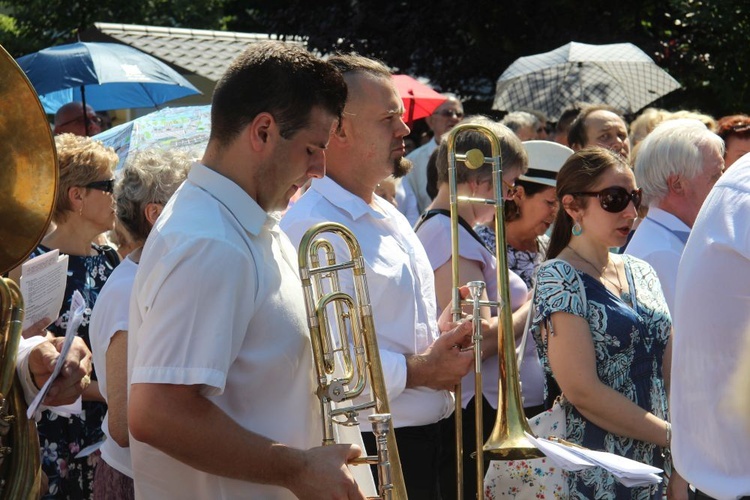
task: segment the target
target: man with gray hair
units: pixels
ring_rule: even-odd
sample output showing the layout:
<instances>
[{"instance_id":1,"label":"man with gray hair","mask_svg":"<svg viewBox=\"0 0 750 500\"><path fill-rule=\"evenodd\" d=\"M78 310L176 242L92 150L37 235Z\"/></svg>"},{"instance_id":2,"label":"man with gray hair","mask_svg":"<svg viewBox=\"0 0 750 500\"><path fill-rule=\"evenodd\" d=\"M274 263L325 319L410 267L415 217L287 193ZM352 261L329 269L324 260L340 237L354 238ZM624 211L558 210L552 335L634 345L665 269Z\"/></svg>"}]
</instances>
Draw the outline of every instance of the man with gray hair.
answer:
<instances>
[{"instance_id":1,"label":"man with gray hair","mask_svg":"<svg viewBox=\"0 0 750 500\"><path fill-rule=\"evenodd\" d=\"M432 114L425 119L427 124L434 134L432 139L409 154L406 158L412 162L413 168L403 179L397 191L397 200L399 211L404 214L413 226L421 213L425 210L432 200L427 191L427 165L433 151L439 146L442 136L456 126L464 115L462 103L454 94L447 93L442 95L447 98Z\"/></svg>"},{"instance_id":2,"label":"man with gray hair","mask_svg":"<svg viewBox=\"0 0 750 500\"><path fill-rule=\"evenodd\" d=\"M543 139L540 135L544 132L544 128L538 117L529 112L523 111L509 112L502 120L501 123L509 128L518 136L521 141L526 141L530 140Z\"/></svg>"},{"instance_id":3,"label":"man with gray hair","mask_svg":"<svg viewBox=\"0 0 750 500\"><path fill-rule=\"evenodd\" d=\"M680 119L663 122L641 142L635 164L635 174L638 186L643 190L643 200L649 207L649 212L636 231L625 252L649 262L657 272L670 312L674 313L675 287L679 262L692 227L700 209L709 192L724 171L723 151L724 145L720 137L709 131L702 122L692 119Z\"/></svg>"}]
</instances>

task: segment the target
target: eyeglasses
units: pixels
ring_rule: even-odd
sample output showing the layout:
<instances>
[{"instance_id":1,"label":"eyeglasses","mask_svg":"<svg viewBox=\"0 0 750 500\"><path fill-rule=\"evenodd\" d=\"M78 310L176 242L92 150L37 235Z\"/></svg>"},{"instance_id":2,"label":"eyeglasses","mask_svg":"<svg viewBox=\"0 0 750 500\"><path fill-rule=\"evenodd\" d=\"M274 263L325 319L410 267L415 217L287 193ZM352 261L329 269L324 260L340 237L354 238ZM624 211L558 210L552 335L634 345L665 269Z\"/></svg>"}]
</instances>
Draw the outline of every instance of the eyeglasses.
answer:
<instances>
[{"instance_id":1,"label":"eyeglasses","mask_svg":"<svg viewBox=\"0 0 750 500\"><path fill-rule=\"evenodd\" d=\"M102 118L97 115L90 115L86 118L88 118L88 124L95 124L101 126L103 122ZM56 128L62 127L69 124L77 122L83 122L85 117L79 116L75 118L57 125L56 124Z\"/></svg>"},{"instance_id":2,"label":"eyeglasses","mask_svg":"<svg viewBox=\"0 0 750 500\"><path fill-rule=\"evenodd\" d=\"M460 119L464 117L464 112L462 111L457 111L449 109L442 109L444 110L437 111L432 114L437 115L447 118L452 118L454 117Z\"/></svg>"},{"instance_id":3,"label":"eyeglasses","mask_svg":"<svg viewBox=\"0 0 750 500\"><path fill-rule=\"evenodd\" d=\"M606 211L612 213L618 213L624 210L631 200L637 210L640 207L642 199L642 188L629 192L624 187L609 187L597 192L581 192L571 194L574 196L593 196L599 198L600 206Z\"/></svg>"},{"instance_id":4,"label":"eyeglasses","mask_svg":"<svg viewBox=\"0 0 750 500\"><path fill-rule=\"evenodd\" d=\"M82 187L88 188L95 189L105 192L109 193L113 193L114 189L115 179L107 179L109 180L95 181L87 184Z\"/></svg>"}]
</instances>

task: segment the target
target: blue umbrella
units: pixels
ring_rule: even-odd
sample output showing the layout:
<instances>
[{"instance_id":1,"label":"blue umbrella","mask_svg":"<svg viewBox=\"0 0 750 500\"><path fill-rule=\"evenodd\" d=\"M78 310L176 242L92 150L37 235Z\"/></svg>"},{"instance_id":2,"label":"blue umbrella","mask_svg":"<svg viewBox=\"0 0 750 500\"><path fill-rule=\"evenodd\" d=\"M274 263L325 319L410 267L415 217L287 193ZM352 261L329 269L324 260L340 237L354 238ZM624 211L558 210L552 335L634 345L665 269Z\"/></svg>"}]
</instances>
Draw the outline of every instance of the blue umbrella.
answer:
<instances>
[{"instance_id":1,"label":"blue umbrella","mask_svg":"<svg viewBox=\"0 0 750 500\"><path fill-rule=\"evenodd\" d=\"M200 93L191 83L167 65L153 57L132 47L123 44L78 42L49 48L18 58L17 62L27 75L38 95L46 112L53 113L61 106L69 102L80 101L90 105L97 111L128 108L155 107L175 99Z\"/></svg>"}]
</instances>

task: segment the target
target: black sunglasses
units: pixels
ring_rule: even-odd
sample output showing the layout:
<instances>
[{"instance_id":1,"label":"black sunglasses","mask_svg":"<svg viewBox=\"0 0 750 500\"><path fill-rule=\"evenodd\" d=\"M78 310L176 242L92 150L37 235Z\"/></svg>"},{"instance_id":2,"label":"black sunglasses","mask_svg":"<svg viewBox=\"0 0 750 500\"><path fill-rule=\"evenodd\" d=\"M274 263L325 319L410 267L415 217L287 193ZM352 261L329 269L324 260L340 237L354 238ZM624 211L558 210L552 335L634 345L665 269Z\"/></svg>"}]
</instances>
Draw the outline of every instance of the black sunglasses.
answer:
<instances>
[{"instance_id":1,"label":"black sunglasses","mask_svg":"<svg viewBox=\"0 0 750 500\"><path fill-rule=\"evenodd\" d=\"M591 196L599 198L600 205L606 211L612 213L618 213L624 210L631 200L637 210L640 206L642 201L642 188L629 192L624 187L609 187L597 192L581 192L571 194L574 196Z\"/></svg>"},{"instance_id":2,"label":"black sunglasses","mask_svg":"<svg viewBox=\"0 0 750 500\"><path fill-rule=\"evenodd\" d=\"M115 179L109 179L107 180L97 181L89 183L82 187L95 189L103 191L109 193L113 193L114 189Z\"/></svg>"}]
</instances>

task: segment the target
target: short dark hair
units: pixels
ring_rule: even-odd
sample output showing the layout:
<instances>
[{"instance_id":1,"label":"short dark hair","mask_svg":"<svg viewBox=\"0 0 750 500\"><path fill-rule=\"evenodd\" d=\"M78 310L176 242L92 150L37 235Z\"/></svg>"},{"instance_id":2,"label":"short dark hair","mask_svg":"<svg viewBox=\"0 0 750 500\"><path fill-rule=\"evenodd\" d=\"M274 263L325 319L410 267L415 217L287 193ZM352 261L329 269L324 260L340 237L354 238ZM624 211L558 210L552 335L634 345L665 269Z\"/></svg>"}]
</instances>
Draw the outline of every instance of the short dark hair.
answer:
<instances>
[{"instance_id":1,"label":"short dark hair","mask_svg":"<svg viewBox=\"0 0 750 500\"><path fill-rule=\"evenodd\" d=\"M385 64L378 60L370 58L353 53L347 54L337 54L330 57L327 61L339 70L344 75L351 72L366 73L376 77L391 78L391 71Z\"/></svg>"},{"instance_id":2,"label":"short dark hair","mask_svg":"<svg viewBox=\"0 0 750 500\"><path fill-rule=\"evenodd\" d=\"M312 108L319 107L340 119L346 101L347 89L341 73L334 67L315 56L299 45L275 41L267 41L252 44L234 60L216 85L212 99L210 140L215 140L224 145L228 144L260 113L269 112L279 125L281 136L288 140L299 130L308 125Z\"/></svg>"},{"instance_id":3,"label":"short dark hair","mask_svg":"<svg viewBox=\"0 0 750 500\"><path fill-rule=\"evenodd\" d=\"M621 118L626 125L628 125L621 112L612 106L606 105L589 105L582 108L570 127L568 134L568 144L572 149L576 144L580 148L586 147L588 138L585 123L588 116L594 112L602 110L612 112Z\"/></svg>"}]
</instances>

